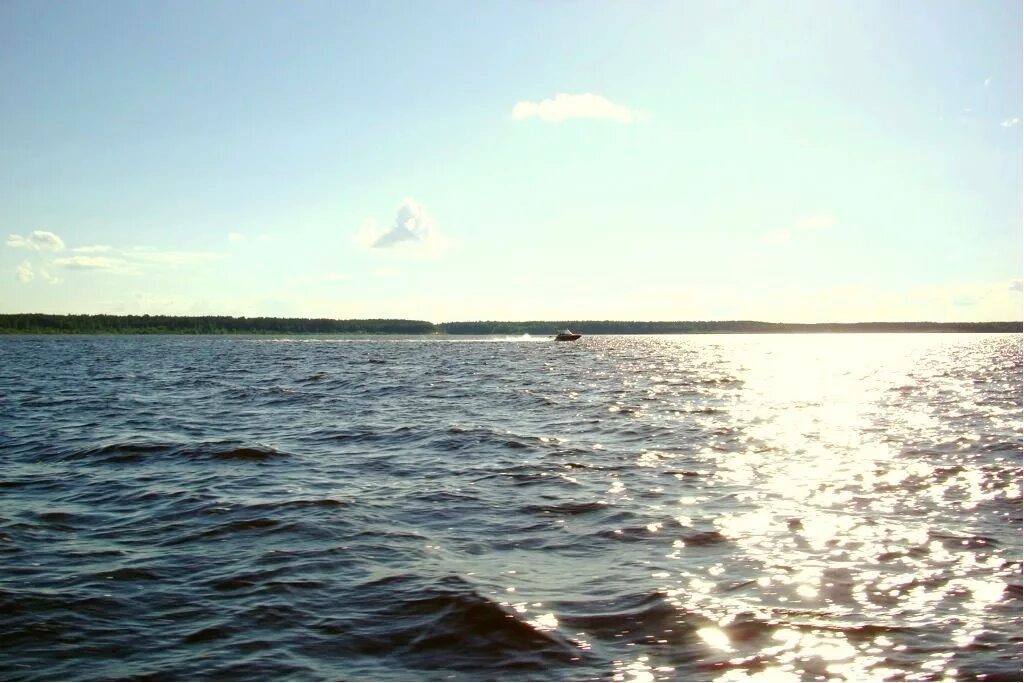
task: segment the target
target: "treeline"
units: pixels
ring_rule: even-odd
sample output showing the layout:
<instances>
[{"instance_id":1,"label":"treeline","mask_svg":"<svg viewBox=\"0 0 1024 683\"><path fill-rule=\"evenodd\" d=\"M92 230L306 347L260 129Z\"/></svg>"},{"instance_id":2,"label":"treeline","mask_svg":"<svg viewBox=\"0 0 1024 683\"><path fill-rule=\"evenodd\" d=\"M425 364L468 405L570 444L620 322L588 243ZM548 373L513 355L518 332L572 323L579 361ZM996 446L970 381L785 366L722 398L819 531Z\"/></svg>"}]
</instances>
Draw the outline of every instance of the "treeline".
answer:
<instances>
[{"instance_id":1,"label":"treeline","mask_svg":"<svg viewBox=\"0 0 1024 683\"><path fill-rule=\"evenodd\" d=\"M775 323L753 321L531 321L519 322L497 321L452 322L435 325L426 321L395 319L369 319L349 320L299 318L202 316L0 314L0 334L360 334L551 335L565 328L585 334L801 333L870 332L1022 332L1022 322L947 323L921 322L816 323L812 324Z\"/></svg>"},{"instance_id":2,"label":"treeline","mask_svg":"<svg viewBox=\"0 0 1024 683\"><path fill-rule=\"evenodd\" d=\"M349 334L426 334L435 332L435 326L431 322L413 320L383 319L348 320L296 318L211 316L114 315L0 314L0 334L297 334L320 333Z\"/></svg>"},{"instance_id":3,"label":"treeline","mask_svg":"<svg viewBox=\"0 0 1024 683\"><path fill-rule=\"evenodd\" d=\"M478 321L446 323L438 326L443 333L480 335L495 334L518 335L549 335L565 328L584 334L688 334L711 333L801 333L872 332L1021 332L1024 325L1020 322L953 323L927 322L815 323L811 324L773 323L754 321L673 321L666 322L614 321L528 321L524 322Z\"/></svg>"}]
</instances>

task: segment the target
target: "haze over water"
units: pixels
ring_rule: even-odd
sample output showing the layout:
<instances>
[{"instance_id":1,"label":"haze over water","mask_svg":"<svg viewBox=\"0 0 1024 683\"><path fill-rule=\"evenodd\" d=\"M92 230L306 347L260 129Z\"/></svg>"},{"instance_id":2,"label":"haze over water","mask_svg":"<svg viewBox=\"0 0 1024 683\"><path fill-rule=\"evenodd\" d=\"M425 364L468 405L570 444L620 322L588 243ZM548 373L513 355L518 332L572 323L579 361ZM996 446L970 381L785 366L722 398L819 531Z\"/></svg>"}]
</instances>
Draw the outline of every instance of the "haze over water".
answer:
<instances>
[{"instance_id":1,"label":"haze over water","mask_svg":"<svg viewBox=\"0 0 1024 683\"><path fill-rule=\"evenodd\" d=\"M592 336L567 345L531 338L11 337L0 339L0 674L4 679L685 680L1016 680L1021 673L1021 335L824 335Z\"/></svg>"}]
</instances>

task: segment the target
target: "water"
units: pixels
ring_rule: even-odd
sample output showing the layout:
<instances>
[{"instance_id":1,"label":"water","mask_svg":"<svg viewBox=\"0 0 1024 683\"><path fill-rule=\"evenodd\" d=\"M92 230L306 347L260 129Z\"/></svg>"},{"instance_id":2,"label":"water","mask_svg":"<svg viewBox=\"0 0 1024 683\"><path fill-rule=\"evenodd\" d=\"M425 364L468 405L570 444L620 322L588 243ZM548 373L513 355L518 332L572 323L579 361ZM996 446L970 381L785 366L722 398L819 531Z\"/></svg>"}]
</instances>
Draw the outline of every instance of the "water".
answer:
<instances>
[{"instance_id":1,"label":"water","mask_svg":"<svg viewBox=\"0 0 1024 683\"><path fill-rule=\"evenodd\" d=\"M143 337L12 337L0 339L0 675L3 679L686 680L1019 680L1021 668L1021 335L889 335L589 337L572 344L520 339Z\"/></svg>"}]
</instances>

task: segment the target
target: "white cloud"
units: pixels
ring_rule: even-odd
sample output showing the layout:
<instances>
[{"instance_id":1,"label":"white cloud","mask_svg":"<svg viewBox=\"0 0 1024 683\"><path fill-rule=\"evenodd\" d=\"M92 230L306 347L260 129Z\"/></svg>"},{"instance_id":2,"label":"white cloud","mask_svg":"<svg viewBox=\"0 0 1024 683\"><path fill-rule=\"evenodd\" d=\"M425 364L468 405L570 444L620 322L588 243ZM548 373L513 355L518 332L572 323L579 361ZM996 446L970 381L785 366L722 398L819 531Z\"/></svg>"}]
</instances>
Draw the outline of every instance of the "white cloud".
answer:
<instances>
[{"instance_id":1,"label":"white cloud","mask_svg":"<svg viewBox=\"0 0 1024 683\"><path fill-rule=\"evenodd\" d=\"M1009 118L1002 121L1000 125L1007 128L1012 127L1020 123L1020 119L1016 117L1012 118Z\"/></svg>"},{"instance_id":2,"label":"white cloud","mask_svg":"<svg viewBox=\"0 0 1024 683\"><path fill-rule=\"evenodd\" d=\"M203 265L223 258L225 254L201 251L164 251L149 247L136 246L129 249L121 249L103 245L77 247L71 250L77 255L53 259L53 264L69 270L84 271L98 271L123 274L135 274L157 267L181 267Z\"/></svg>"},{"instance_id":3,"label":"white cloud","mask_svg":"<svg viewBox=\"0 0 1024 683\"><path fill-rule=\"evenodd\" d=\"M229 232L227 236L229 241L234 242L241 242L246 240L246 236L244 234L237 232Z\"/></svg>"},{"instance_id":4,"label":"white cloud","mask_svg":"<svg viewBox=\"0 0 1024 683\"><path fill-rule=\"evenodd\" d=\"M36 271L33 266L29 261L23 261L15 270L16 279L20 282L25 283L38 279L49 284L57 284L61 282L59 278L52 276L46 269L41 267Z\"/></svg>"},{"instance_id":5,"label":"white cloud","mask_svg":"<svg viewBox=\"0 0 1024 683\"><path fill-rule=\"evenodd\" d=\"M585 118L610 120L625 123L633 123L645 117L644 113L615 103L602 96L589 93L574 95L560 93L551 98L536 102L524 100L516 103L512 110L512 116L516 119L538 118L545 121L558 122L570 119Z\"/></svg>"},{"instance_id":6,"label":"white cloud","mask_svg":"<svg viewBox=\"0 0 1024 683\"><path fill-rule=\"evenodd\" d=\"M74 256L55 259L54 263L68 269L75 270L91 270L122 271L126 269L127 264L123 259L98 256Z\"/></svg>"},{"instance_id":7,"label":"white cloud","mask_svg":"<svg viewBox=\"0 0 1024 683\"><path fill-rule=\"evenodd\" d=\"M984 86L988 87L992 81L992 77L991 76L984 78Z\"/></svg>"},{"instance_id":8,"label":"white cloud","mask_svg":"<svg viewBox=\"0 0 1024 683\"><path fill-rule=\"evenodd\" d=\"M58 284L63 281L59 278L51 275L46 269L41 267L39 270L39 277L44 281L52 285Z\"/></svg>"},{"instance_id":9,"label":"white cloud","mask_svg":"<svg viewBox=\"0 0 1024 683\"><path fill-rule=\"evenodd\" d=\"M15 270L15 274L18 281L24 283L32 281L35 277L34 271L30 262L24 260Z\"/></svg>"},{"instance_id":10,"label":"white cloud","mask_svg":"<svg viewBox=\"0 0 1024 683\"><path fill-rule=\"evenodd\" d=\"M59 251L63 249L65 245L62 239L54 233L46 231L34 231L25 237L15 234L9 235L6 245L13 248L23 248L38 251Z\"/></svg>"},{"instance_id":11,"label":"white cloud","mask_svg":"<svg viewBox=\"0 0 1024 683\"><path fill-rule=\"evenodd\" d=\"M383 229L373 220L366 221L356 237L356 241L366 247L374 249L417 250L421 252L437 252L447 245L447 241L437 232L436 223L421 204L408 197L398 209L395 219L389 228Z\"/></svg>"}]
</instances>

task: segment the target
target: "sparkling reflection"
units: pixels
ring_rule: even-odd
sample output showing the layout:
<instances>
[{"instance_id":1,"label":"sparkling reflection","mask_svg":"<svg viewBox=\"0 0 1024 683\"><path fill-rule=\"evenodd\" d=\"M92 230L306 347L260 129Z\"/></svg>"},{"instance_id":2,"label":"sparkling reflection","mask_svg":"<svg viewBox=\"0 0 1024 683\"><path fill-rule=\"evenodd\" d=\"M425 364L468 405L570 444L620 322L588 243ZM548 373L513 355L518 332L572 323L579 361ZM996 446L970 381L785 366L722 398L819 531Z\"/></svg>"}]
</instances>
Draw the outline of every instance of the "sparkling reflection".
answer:
<instances>
[{"instance_id":1,"label":"sparkling reflection","mask_svg":"<svg viewBox=\"0 0 1024 683\"><path fill-rule=\"evenodd\" d=\"M974 428L965 430L956 416L978 395L975 378L931 362L942 357L950 338L848 336L822 341L811 337L788 345L750 340L721 347L743 390L733 392L727 419L743 429L742 439L712 440L697 455L712 466L715 495L681 497L674 516L684 528L705 519L732 548L728 573L718 563L698 568L685 537L673 539L664 558L678 564L677 579L662 584L665 595L680 611L697 611L719 625L696 630L718 680L882 679L902 672L891 667L890 655L907 649L901 629L953 623L952 638L926 661L927 676L956 677L952 661L958 648L969 648L984 631L991 606L1001 603L1019 571L1019 550L997 548L980 533L971 515L1001 499L1020 500L1019 451L1020 428L1002 406L967 410ZM992 428L1013 434L1017 450L978 466L979 412ZM784 620L793 626L776 630L769 640L759 636L733 642L730 627L745 619L768 623ZM722 491L730 491L739 503L718 509ZM643 453L638 465L658 466L651 453ZM891 635L864 638L871 629L891 629ZM928 397L924 404L906 399L917 391Z\"/></svg>"}]
</instances>

